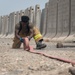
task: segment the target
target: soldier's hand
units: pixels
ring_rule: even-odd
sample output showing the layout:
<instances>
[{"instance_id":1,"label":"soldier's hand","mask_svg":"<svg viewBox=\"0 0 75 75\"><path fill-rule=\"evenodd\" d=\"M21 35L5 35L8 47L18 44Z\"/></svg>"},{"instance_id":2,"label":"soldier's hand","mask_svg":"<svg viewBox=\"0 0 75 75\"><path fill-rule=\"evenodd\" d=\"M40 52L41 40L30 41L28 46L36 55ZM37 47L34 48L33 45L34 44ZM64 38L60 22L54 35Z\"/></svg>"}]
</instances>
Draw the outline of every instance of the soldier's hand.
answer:
<instances>
[{"instance_id":1,"label":"soldier's hand","mask_svg":"<svg viewBox=\"0 0 75 75\"><path fill-rule=\"evenodd\" d=\"M25 40L22 38L20 38L20 41L23 42Z\"/></svg>"}]
</instances>

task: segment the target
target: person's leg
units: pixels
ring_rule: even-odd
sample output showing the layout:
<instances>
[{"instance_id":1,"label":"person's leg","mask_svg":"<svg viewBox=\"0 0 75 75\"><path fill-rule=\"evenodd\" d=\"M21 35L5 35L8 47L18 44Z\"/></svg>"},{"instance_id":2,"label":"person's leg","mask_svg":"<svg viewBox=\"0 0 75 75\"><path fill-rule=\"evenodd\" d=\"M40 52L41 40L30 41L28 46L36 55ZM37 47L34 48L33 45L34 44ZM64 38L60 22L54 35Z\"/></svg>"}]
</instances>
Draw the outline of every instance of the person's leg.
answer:
<instances>
[{"instance_id":1,"label":"person's leg","mask_svg":"<svg viewBox=\"0 0 75 75\"><path fill-rule=\"evenodd\" d=\"M15 35L13 42L12 48L20 48L21 44L23 43L23 47L25 48L25 43L20 41ZM20 31L19 36L23 38L26 37L26 34L24 34L21 32Z\"/></svg>"},{"instance_id":2,"label":"person's leg","mask_svg":"<svg viewBox=\"0 0 75 75\"><path fill-rule=\"evenodd\" d=\"M29 39L25 37L23 42L24 50L29 50Z\"/></svg>"},{"instance_id":3,"label":"person's leg","mask_svg":"<svg viewBox=\"0 0 75 75\"><path fill-rule=\"evenodd\" d=\"M47 47L46 46L46 44L41 42L43 42L43 37L38 29L39 28L34 27L33 31L34 29L34 36L33 37L36 43L36 48L39 49Z\"/></svg>"},{"instance_id":4,"label":"person's leg","mask_svg":"<svg viewBox=\"0 0 75 75\"><path fill-rule=\"evenodd\" d=\"M20 48L21 44L20 40L15 37L13 41L13 43L12 48L15 49Z\"/></svg>"}]
</instances>

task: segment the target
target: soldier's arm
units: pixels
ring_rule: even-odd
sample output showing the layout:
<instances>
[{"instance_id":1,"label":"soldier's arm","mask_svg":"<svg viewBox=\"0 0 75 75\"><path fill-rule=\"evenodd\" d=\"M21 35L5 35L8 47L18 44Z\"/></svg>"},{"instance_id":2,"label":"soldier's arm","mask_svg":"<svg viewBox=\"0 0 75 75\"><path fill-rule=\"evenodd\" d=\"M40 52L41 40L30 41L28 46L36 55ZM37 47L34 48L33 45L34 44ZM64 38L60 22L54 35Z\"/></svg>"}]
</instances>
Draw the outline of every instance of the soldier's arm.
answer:
<instances>
[{"instance_id":1,"label":"soldier's arm","mask_svg":"<svg viewBox=\"0 0 75 75\"><path fill-rule=\"evenodd\" d=\"M19 26L17 24L15 27L15 35L19 40L21 38L19 34L18 35L19 30Z\"/></svg>"},{"instance_id":2,"label":"soldier's arm","mask_svg":"<svg viewBox=\"0 0 75 75\"><path fill-rule=\"evenodd\" d=\"M29 23L30 30L30 34L31 35L27 36L29 40L33 37L34 33L33 29L34 27L33 23Z\"/></svg>"},{"instance_id":3,"label":"soldier's arm","mask_svg":"<svg viewBox=\"0 0 75 75\"><path fill-rule=\"evenodd\" d=\"M31 32L29 36L27 36L29 40L33 37L33 29L30 29Z\"/></svg>"}]
</instances>

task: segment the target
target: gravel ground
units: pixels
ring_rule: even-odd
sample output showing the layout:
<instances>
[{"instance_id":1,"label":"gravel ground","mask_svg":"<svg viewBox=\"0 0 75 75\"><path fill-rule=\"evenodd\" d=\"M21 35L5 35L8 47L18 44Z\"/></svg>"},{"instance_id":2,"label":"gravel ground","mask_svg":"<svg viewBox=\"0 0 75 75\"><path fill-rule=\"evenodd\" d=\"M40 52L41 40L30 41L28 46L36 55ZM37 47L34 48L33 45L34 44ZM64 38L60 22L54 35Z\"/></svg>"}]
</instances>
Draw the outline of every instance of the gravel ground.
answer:
<instances>
[{"instance_id":1,"label":"gravel ground","mask_svg":"<svg viewBox=\"0 0 75 75\"><path fill-rule=\"evenodd\" d=\"M22 45L20 49L13 49L11 48L12 44L12 39L0 39L0 75L71 75L68 70L69 68L69 67L73 66L69 63L67 63L57 60L53 59L40 55L31 53L24 50L23 51ZM42 52L52 56L54 56L66 59L74 61L75 59L75 47L58 48L56 48L56 43L48 42L46 42L47 46L45 49L37 50L35 49L36 45L35 47L35 43L32 39L30 43L32 45L36 51ZM70 45L75 45L72 43L70 43Z\"/></svg>"}]
</instances>

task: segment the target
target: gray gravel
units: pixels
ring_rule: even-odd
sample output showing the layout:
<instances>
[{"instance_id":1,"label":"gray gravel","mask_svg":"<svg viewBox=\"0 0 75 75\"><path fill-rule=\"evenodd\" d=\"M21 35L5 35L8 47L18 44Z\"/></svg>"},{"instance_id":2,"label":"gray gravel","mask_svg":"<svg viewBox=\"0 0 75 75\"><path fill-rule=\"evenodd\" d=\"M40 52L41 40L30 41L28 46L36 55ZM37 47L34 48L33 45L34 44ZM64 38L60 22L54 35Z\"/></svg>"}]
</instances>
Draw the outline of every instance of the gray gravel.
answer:
<instances>
[{"instance_id":1,"label":"gray gravel","mask_svg":"<svg viewBox=\"0 0 75 75\"><path fill-rule=\"evenodd\" d=\"M69 63L67 63L53 59L40 55L31 53L24 50L23 51L22 45L20 49L13 49L11 48L12 44L12 39L0 39L0 75L71 75L68 70L70 66L71 67L73 66ZM44 52L45 53L49 55L58 57L70 60L75 61L75 50L74 46L72 49L72 47L70 48L71 47L61 48L56 48L56 43L48 42L46 42L47 46L45 49L39 50L37 50L35 49L36 45L35 47L35 42L32 40L31 39L30 45L32 45L36 51ZM71 44L70 42L70 45L73 45L73 43Z\"/></svg>"}]
</instances>

